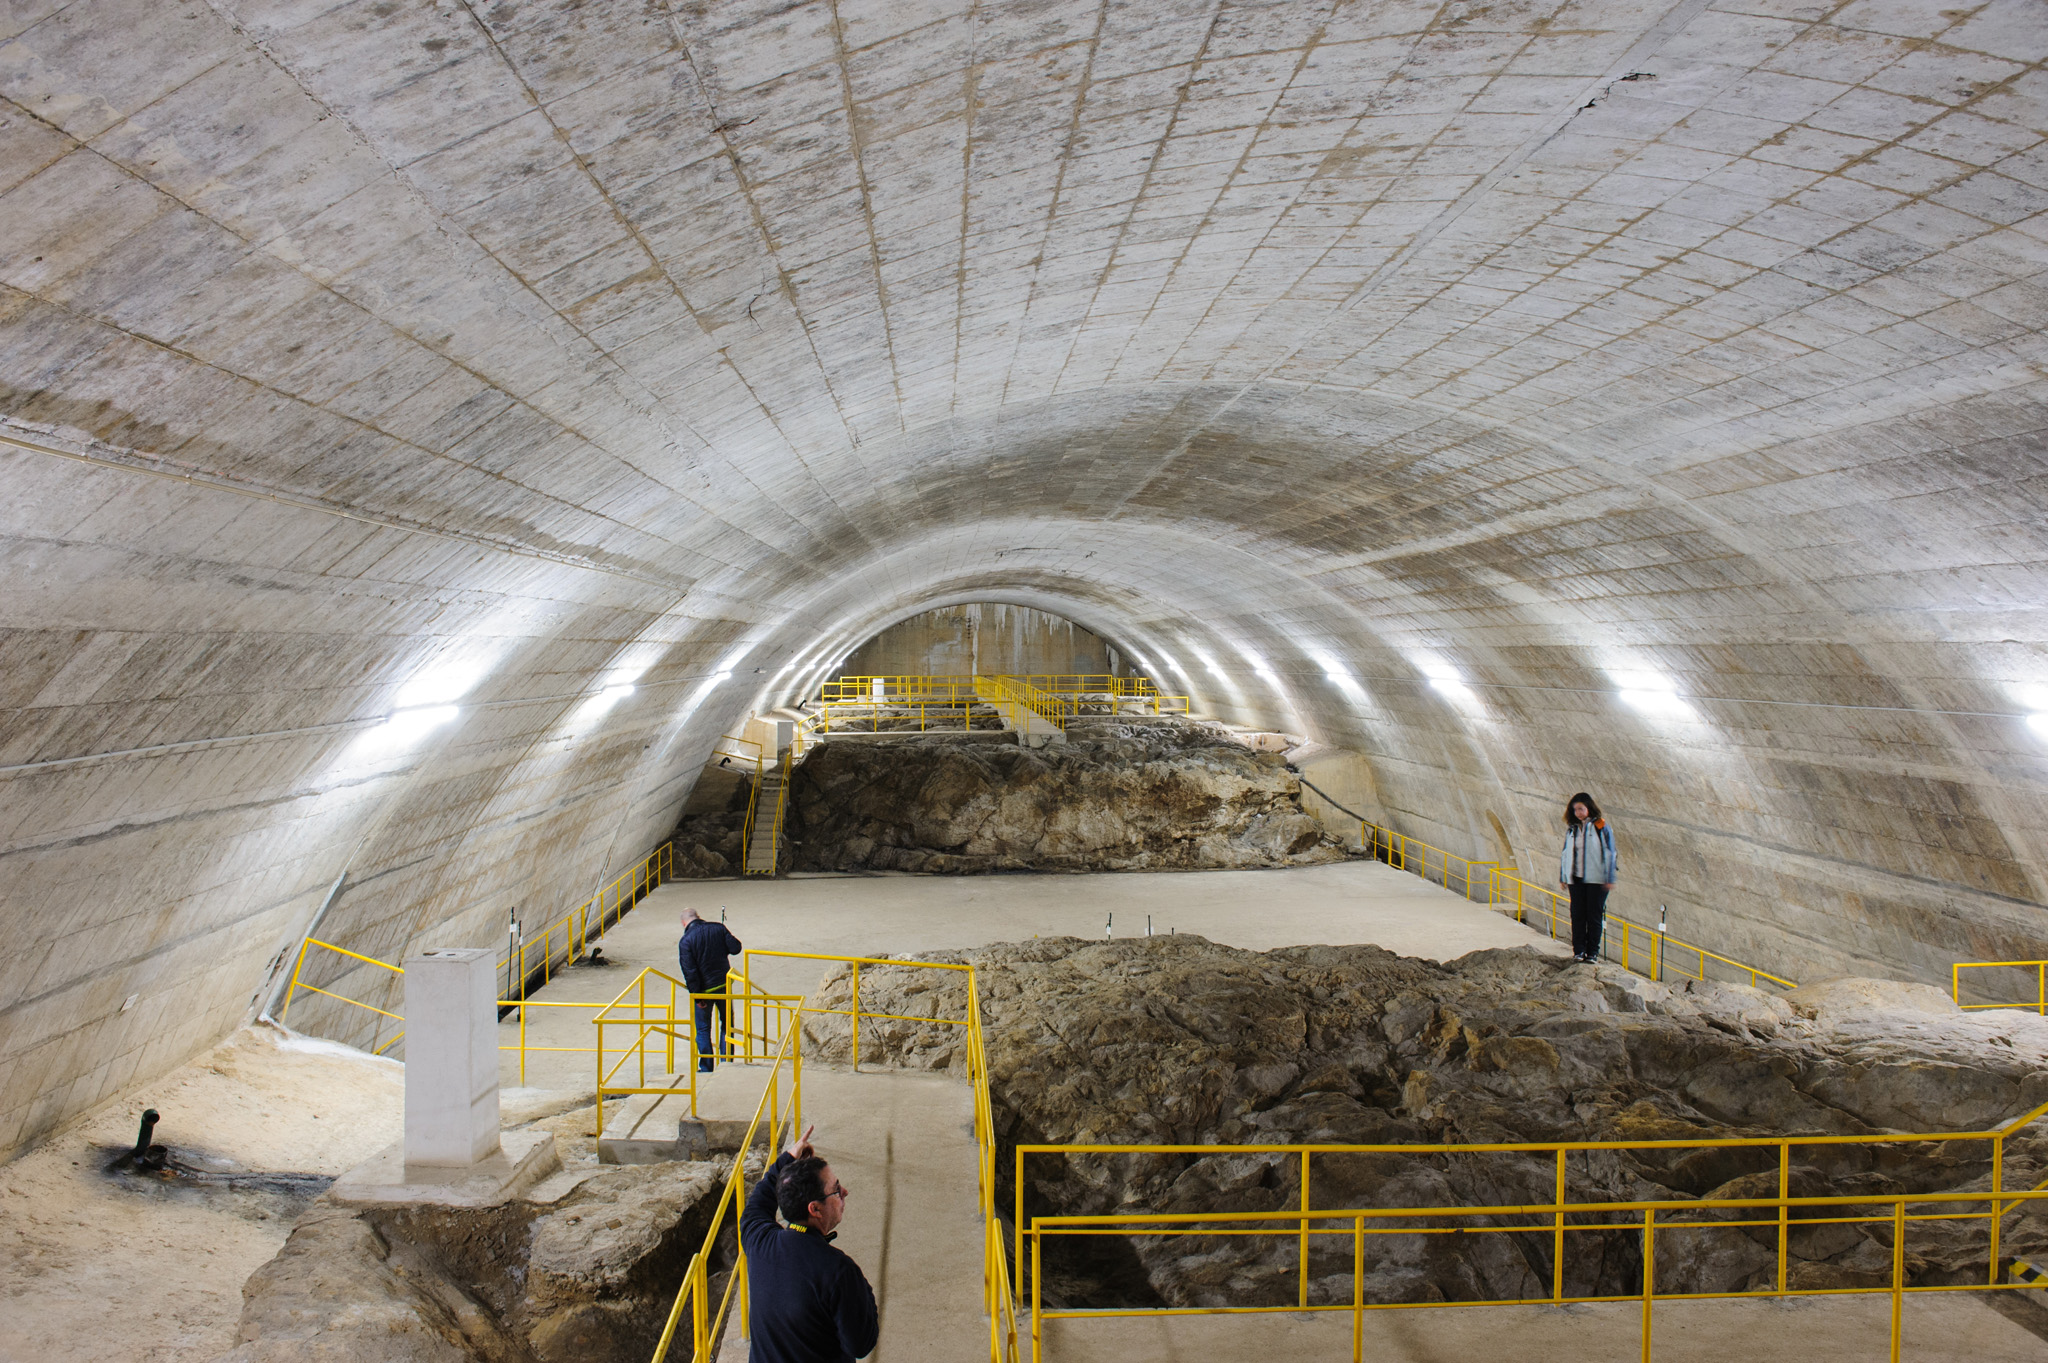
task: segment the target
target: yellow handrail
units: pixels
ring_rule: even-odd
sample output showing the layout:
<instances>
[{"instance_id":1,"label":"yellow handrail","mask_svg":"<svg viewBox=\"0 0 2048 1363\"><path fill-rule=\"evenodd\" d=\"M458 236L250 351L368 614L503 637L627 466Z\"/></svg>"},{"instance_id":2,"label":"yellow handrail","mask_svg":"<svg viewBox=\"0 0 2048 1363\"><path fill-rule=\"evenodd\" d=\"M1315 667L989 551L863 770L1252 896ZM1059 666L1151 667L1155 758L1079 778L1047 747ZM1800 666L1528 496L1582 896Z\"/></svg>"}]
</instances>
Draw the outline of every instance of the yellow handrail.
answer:
<instances>
[{"instance_id":1,"label":"yellow handrail","mask_svg":"<svg viewBox=\"0 0 2048 1363\"><path fill-rule=\"evenodd\" d=\"M754 791L758 793L764 770L762 745L755 741L731 735L721 735L718 743L732 744L736 747L743 745L754 750L751 756L737 751L727 754L754 763ZM755 812L756 798L750 795L744 817L741 833L741 845L743 849L751 845L751 836ZM713 756L719 755L720 750L715 742L713 749ZM744 852L742 859L744 871Z\"/></svg>"},{"instance_id":2,"label":"yellow handrail","mask_svg":"<svg viewBox=\"0 0 2048 1363\"><path fill-rule=\"evenodd\" d=\"M757 868L753 864L753 835L763 788L757 783L754 798L750 801L742 842L741 875L776 875L782 836L783 817L797 750L793 742L783 753L778 768L779 779L769 826L769 850L767 866Z\"/></svg>"},{"instance_id":3,"label":"yellow handrail","mask_svg":"<svg viewBox=\"0 0 2048 1363\"><path fill-rule=\"evenodd\" d=\"M1484 889L1483 903L1513 915L1518 922L1527 922L1531 913L1547 915L1547 936L1558 938L1560 917L1569 922L1568 897L1556 890L1530 882L1495 862L1473 859L1360 820L1360 849L1395 867L1435 880L1447 889L1457 886L1468 900ZM1705 981L1710 960L1747 977L1753 987L1764 981L1788 990L1798 987L1793 981L1611 912L1606 915L1611 932L1619 932L1618 948L1605 941L1602 949L1613 953L1618 965L1661 982L1668 975ZM1670 951L1677 949L1680 963L1690 953L1692 970L1673 962Z\"/></svg>"},{"instance_id":4,"label":"yellow handrail","mask_svg":"<svg viewBox=\"0 0 2048 1363\"><path fill-rule=\"evenodd\" d=\"M549 981L557 955L556 938L559 933L563 958L573 960L582 953L592 939L603 935L633 903L672 876L673 845L665 842L588 899L556 920L538 937L523 937L517 948L498 958L497 970L514 964L513 991L523 997L527 982L536 969L541 974L543 986ZM286 1025L294 997L301 988L399 1020L399 1015L316 986L302 979L308 951L315 947L402 975L402 968L309 936L302 942L277 1019ZM540 955L534 968L527 965L529 948L538 948ZM393 1037L376 1046L375 1054L389 1048L399 1038ZM516 1006L522 999L500 1000L500 1007ZM592 910L596 912L596 931L592 931Z\"/></svg>"},{"instance_id":5,"label":"yellow handrail","mask_svg":"<svg viewBox=\"0 0 2048 1363\"><path fill-rule=\"evenodd\" d=\"M1952 1000L1964 1011L2007 1008L2029 1009L2048 1016L2048 961L2025 960L2021 961L1989 961L1957 962L1952 967ZM2022 969L2036 972L2037 998L2033 1002L2020 1001L1964 1004L1961 998L1961 972L1965 970L1984 970L1989 969Z\"/></svg>"},{"instance_id":6,"label":"yellow handrail","mask_svg":"<svg viewBox=\"0 0 2048 1363\"><path fill-rule=\"evenodd\" d=\"M961 708L986 695L982 688L991 682L1073 706L1082 697L1107 697L1113 709L1121 711L1126 703L1134 704L1140 713L1163 714L1190 713L1190 697L1162 694L1150 677L1124 677L1104 674L852 675L821 683L817 700L822 717L838 712L871 713L874 707L920 707L921 718L928 718L928 707Z\"/></svg>"},{"instance_id":7,"label":"yellow handrail","mask_svg":"<svg viewBox=\"0 0 2048 1363\"><path fill-rule=\"evenodd\" d=\"M576 1008L601 1009L609 1006L600 1002L546 1001L518 998L496 1000L499 1009L516 1011L519 1023L518 1040L515 1044L498 1046L499 1051L515 1051L519 1052L520 1082L524 1084L527 1078L527 1057L529 1052L557 1052L588 1053L596 1048L530 1045L526 1038L527 1010L535 1008ZM404 1022L403 1016L357 999L299 981L298 987L380 1015L398 1022ZM310 937L304 946L322 948L399 975L405 974L404 968ZM402 1029L376 1047L372 1053L382 1055L406 1035Z\"/></svg>"},{"instance_id":8,"label":"yellow handrail","mask_svg":"<svg viewBox=\"0 0 2048 1363\"><path fill-rule=\"evenodd\" d=\"M798 999L751 1119L718 1200L701 1246L690 1262L669 1313L652 1359L657 1363L665 1361L687 1307L691 1314L691 1359L697 1363L710 1363L720 1333L736 1304L743 1320L746 1308L746 1263L743 1245L714 1314L709 1305L709 1267L728 1213L737 1219L746 1197L745 1159L761 1134L770 1152L781 1149L786 1135L802 1129L801 1085L802 1077L800 1006ZM789 1101L786 1118L778 1092L785 1067L789 1074Z\"/></svg>"},{"instance_id":9,"label":"yellow handrail","mask_svg":"<svg viewBox=\"0 0 2048 1363\"><path fill-rule=\"evenodd\" d=\"M537 970L543 987L549 982L557 954L555 942L558 932L562 939L560 959L568 961L578 958L593 938L602 936L623 913L646 894L673 877L673 844L665 842L598 892L548 926L541 937L538 965L528 965L528 952L535 939L522 935L516 953L516 993L525 994L526 983ZM597 931L591 932L592 910L596 912ZM509 964L510 956L499 964Z\"/></svg>"},{"instance_id":10,"label":"yellow handrail","mask_svg":"<svg viewBox=\"0 0 2048 1363\"><path fill-rule=\"evenodd\" d=\"M1254 1314L1303 1310L1354 1312L1353 1358L1361 1361L1364 1310L1570 1304L1640 1300L1642 1304L1642 1358L1651 1358L1651 1307L1658 1300L1888 1293L1892 1297L1891 1358L1899 1359L1901 1301L1909 1293L2032 1287L2029 1282L2001 1282L2000 1242L2004 1217L2048 1196L2048 1185L2024 1192L2002 1190L2005 1140L2048 1112L2046 1103L1995 1129L1969 1132L1665 1140L1440 1144L1019 1144L1015 1149L1015 1261L1021 1266L1030 1239L1030 1336L1034 1363L1042 1357L1043 1321L1055 1319ZM1292 1237L1299 1245L1296 1301L1290 1305L1049 1310L1042 1305L1042 1242L1053 1235L1264 1235ZM1024 1217L1025 1161L1034 1155L1065 1159L1089 1154L1115 1156L1194 1155L1200 1157L1277 1156L1300 1165L1298 1206L1254 1212L1128 1212ZM1539 1234L1551 1242L1551 1290L1548 1296L1480 1301L1365 1303L1362 1293L1364 1237L1369 1234L1472 1234ZM1450 1157L1496 1154L1548 1155L1554 1171L1554 1196L1546 1203L1453 1206L1317 1208L1311 1198L1313 1157L1373 1154ZM1713 1199L1573 1200L1567 1196L1567 1158L1573 1154L1732 1147L1777 1150L1777 1196ZM1794 1146L1869 1146L1985 1140L1993 1145L1989 1191L1793 1196L1790 1191ZM1654 1235L1708 1228L1777 1230L1776 1273L1771 1287L1707 1293L1659 1293L1655 1285ZM1889 1286L1795 1289L1789 1283L1789 1235L1796 1226L1890 1223L1893 1270ZM1988 1267L1983 1280L1949 1285L1907 1287L1904 1277L1906 1231L1911 1222L1984 1221ZM1642 1233L1643 1289L1624 1295L1567 1295L1564 1290L1565 1236L1593 1231ZM1309 1251L1312 1236L1352 1236L1354 1273L1350 1303L1309 1303ZM1730 1211L1774 1212L1738 1220L1659 1219L1660 1214ZM1463 1219L1467 1225L1372 1225L1367 1222ZM1793 1209L1843 1211L1835 1217L1792 1217ZM1934 1211L1908 1215L1908 1205L1938 1204ZM1854 1210L1874 1206L1890 1208L1878 1216ZM1468 1224L1473 1217L1508 1224ZM1957 1203L1983 1210L1948 1211ZM1616 1220L1637 1213L1641 1221Z\"/></svg>"},{"instance_id":11,"label":"yellow handrail","mask_svg":"<svg viewBox=\"0 0 2048 1363\"><path fill-rule=\"evenodd\" d=\"M1038 690L1015 677L977 675L974 679L975 695L1000 707L1007 706L1012 710L1012 724L1022 728L1021 716L1016 713L1020 709L1032 713L1063 731L1075 711L1072 702Z\"/></svg>"},{"instance_id":12,"label":"yellow handrail","mask_svg":"<svg viewBox=\"0 0 2048 1363\"><path fill-rule=\"evenodd\" d=\"M1007 1242L994 1206L996 1139L977 974L965 964L803 952L749 951L735 976L752 992L753 956L847 964L853 990L849 1009L820 1009L800 1000L791 1008L771 1077L799 1064L802 1013L851 1016L855 1041L863 1018L898 1017L861 1006L858 972L878 969L949 970L965 975L967 1016L903 1019L965 1029L969 1081L974 1095L979 1189L984 1228L984 1283L991 1363L1018 1363L1024 1279L1010 1268L1030 1253L1029 1357L1042 1359L1044 1321L1062 1318L1353 1310L1355 1351L1361 1346L1364 1310L1641 1300L1646 1324L1654 1301L1699 1297L1820 1295L1837 1289L1799 1289L1789 1283L1789 1232L1808 1224L1891 1224L1894 1272L1890 1285L1844 1291L1892 1294L1895 1341L1900 1304L1908 1293L2018 1287L2000 1281L1999 1230L2006 1216L2048 1196L2048 1190L2008 1191L2001 1186L2006 1140L2048 1112L2048 1103L1988 1131L1851 1136L1740 1137L1664 1140L1405 1145L1024 1144L1014 1148L1014 1247ZM1358 1264L1367 1234L1448 1234L1459 1231L1543 1235L1553 1247L1551 1295L1508 1302L1364 1303L1361 1273L1354 1272L1351 1304L1309 1303L1304 1264L1292 1305L1068 1311L1045 1309L1038 1268L1045 1239L1055 1235L1205 1234L1286 1236L1306 1248L1316 1236L1349 1235ZM1302 1176L1298 1206L1278 1211L1188 1213L1124 1212L1099 1215L1024 1217L1026 1159L1086 1155L1278 1156L1299 1164ZM1618 1297L1566 1295L1562 1284L1566 1236L1592 1231L1639 1232L1646 1238L1707 1228L1776 1229L1779 1249L1772 1286L1729 1293L1659 1293L1652 1271L1641 1292ZM1504 1153L1547 1155L1556 1177L1555 1194L1548 1202L1416 1208L1319 1208L1313 1200L1313 1162L1318 1156L1376 1154L1447 1157ZM1756 1146L1777 1152L1778 1195L1741 1199L1571 1200L1565 1180L1569 1157L1600 1152ZM1989 1191L1795 1197L1789 1191L1794 1148L1812 1145L1873 1147L1976 1140L1993 1145ZM693 1363L710 1363L719 1330L746 1301L745 1251L713 1313L707 1270L724 1215L744 1204L743 1145L699 1255L686 1273L654 1363L664 1363L686 1309L692 1314ZM1986 1223L1987 1269L1980 1281L1936 1288L1905 1285L1903 1243L1910 1226L1931 1221ZM748 1142L764 1117L782 1111L772 1091L764 1092ZM1422 1220L1473 1222L1477 1217L1511 1224L1424 1226L1379 1223ZM792 1098L789 1122L769 1119L781 1131L801 1126L799 1099ZM1729 1220L1700 1221L1699 1212L1756 1212ZM1838 1208L1840 1216L1793 1215Z\"/></svg>"},{"instance_id":13,"label":"yellow handrail","mask_svg":"<svg viewBox=\"0 0 2048 1363\"><path fill-rule=\"evenodd\" d=\"M712 1363L713 1350L730 1318L745 1319L747 1268L743 1244L729 1282L713 1311L709 1286L709 1266L728 1211L736 1215L746 1198L744 1159L765 1116L769 1123L767 1145L771 1152L782 1147L780 1133L801 1130L801 1025L804 1012L852 1017L857 1069L859 1020L897 1016L860 1008L857 973L861 967L946 970L964 973L968 992L965 1018L907 1018L903 1020L965 1027L968 1078L974 1101L979 1201L983 1223L984 1308L989 1318L990 1363L1020 1363L1019 1332L1015 1290L1000 1220L995 1211L996 1132L988 1085L988 1066L977 981L971 965L913 961L816 953L753 950L743 953L742 966L728 981L743 981L750 998L786 1004L788 1018L767 1082L700 1249L683 1278L652 1363L665 1363L687 1310L691 1321L691 1363ZM756 956L850 964L856 976L852 1009L816 1009L805 1000L760 993L752 981L752 958ZM775 1087L785 1067L791 1074L790 1116L781 1121ZM743 1031L751 1042L751 1023Z\"/></svg>"}]
</instances>

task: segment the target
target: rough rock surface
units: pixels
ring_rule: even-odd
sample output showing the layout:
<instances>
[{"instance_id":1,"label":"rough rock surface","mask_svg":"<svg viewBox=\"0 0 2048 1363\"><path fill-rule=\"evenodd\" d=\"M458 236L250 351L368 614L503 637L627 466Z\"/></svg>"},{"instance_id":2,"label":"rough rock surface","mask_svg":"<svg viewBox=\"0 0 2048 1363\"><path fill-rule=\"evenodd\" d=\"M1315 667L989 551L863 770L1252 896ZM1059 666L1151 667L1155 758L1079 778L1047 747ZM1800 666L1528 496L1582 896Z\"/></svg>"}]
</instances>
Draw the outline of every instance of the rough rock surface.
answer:
<instances>
[{"instance_id":1,"label":"rough rock surface","mask_svg":"<svg viewBox=\"0 0 2048 1363\"><path fill-rule=\"evenodd\" d=\"M751 777L736 784L722 808L686 814L671 835L673 846L672 874L675 879L699 879L738 875L744 860L744 831L746 812L754 794Z\"/></svg>"},{"instance_id":2,"label":"rough rock surface","mask_svg":"<svg viewBox=\"0 0 2048 1363\"><path fill-rule=\"evenodd\" d=\"M940 738L825 744L795 770L788 816L796 870L883 869L951 873L1015 870L1072 871L1271 867L1341 860L1346 854L1301 807L1299 781L1277 755L1256 753L1208 728L1180 721L1102 718L1073 721L1067 743L1042 749Z\"/></svg>"},{"instance_id":3,"label":"rough rock surface","mask_svg":"<svg viewBox=\"0 0 2048 1363\"><path fill-rule=\"evenodd\" d=\"M689 1258L700 1244L728 1165L721 1162L608 1167L586 1177L552 1204L521 1200L491 1209L416 1208L355 1210L321 1201L299 1220L282 1252L247 1281L238 1344L221 1363L284 1363L308 1360L356 1363L597 1363L650 1357Z\"/></svg>"},{"instance_id":4,"label":"rough rock surface","mask_svg":"<svg viewBox=\"0 0 2048 1363\"><path fill-rule=\"evenodd\" d=\"M1443 965L1360 945L1244 952L1186 935L1106 942L1048 939L931 956L976 964L984 1002L994 1101L1004 1143L1415 1144L1887 1133L1986 1129L2048 1101L2048 1021L2018 1013L1960 1015L1937 991L1859 979L1812 986L1789 999L1722 983L1667 987L1609 966L1586 967L1520 950L1483 951ZM1047 1241L1046 1299L1067 1304L1287 1305L1296 1291L1293 1239L1191 1237ZM1299 1160L1265 1153L1205 1156L1038 1158L1026 1168L1026 1214L1277 1210L1299 1205ZM1408 1207L1549 1203L1555 1165L1546 1154L1443 1155L1394 1151L1316 1156L1310 1186L1317 1207ZM1525 1234L1389 1235L1367 1239L1364 1291L1371 1302L1547 1297L1553 1243L1547 1230ZM1620 1200L1776 1195L1776 1151L1701 1147L1572 1156L1567 1169L1571 1196ZM1988 1188L1989 1142L1794 1147L1790 1168L1798 1196ZM1775 1275L1776 1228L1675 1231L1658 1237L1657 1280L1664 1291L1737 1291ZM1811 1225L1790 1232L1790 1283L1808 1288L1889 1283L1889 1227ZM1640 1290L1640 1234L1580 1231L1567 1240L1566 1292L1626 1295ZM962 1017L964 986L951 974L866 968L862 1006L912 1017ZM1906 1245L1911 1281L1935 1284L1985 1272L1981 1222L1917 1224ZM959 1068L960 1029L909 1022L863 1024L862 1056L919 1068ZM1351 1239L1331 1236L1311 1254L1311 1300L1351 1300ZM2048 1172L2048 1122L2007 1141L2003 1188L2029 1189ZM2048 1248L2048 1216L2024 1209L2005 1221L2007 1251ZM807 1022L823 1059L844 1058L845 1019L815 1016ZM849 981L835 972L819 986L820 1007L845 1007Z\"/></svg>"}]
</instances>

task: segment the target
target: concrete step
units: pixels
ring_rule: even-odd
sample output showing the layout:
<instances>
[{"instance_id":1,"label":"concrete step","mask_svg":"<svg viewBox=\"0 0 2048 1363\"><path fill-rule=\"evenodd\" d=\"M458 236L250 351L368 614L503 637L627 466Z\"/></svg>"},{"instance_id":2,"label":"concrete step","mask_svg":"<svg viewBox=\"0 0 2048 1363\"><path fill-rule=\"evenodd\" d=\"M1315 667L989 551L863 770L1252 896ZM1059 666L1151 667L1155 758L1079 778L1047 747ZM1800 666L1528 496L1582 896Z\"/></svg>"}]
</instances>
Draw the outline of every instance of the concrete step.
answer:
<instances>
[{"instance_id":1,"label":"concrete step","mask_svg":"<svg viewBox=\"0 0 2048 1363\"><path fill-rule=\"evenodd\" d=\"M728 1158L739 1149L751 1122L744 1120L696 1119L685 1117L678 1119L674 1138L643 1128L633 1135L607 1134L598 1138L598 1157L601 1164L643 1164L685 1160L706 1160ZM766 1150L766 1131L756 1130L755 1147Z\"/></svg>"},{"instance_id":2,"label":"concrete step","mask_svg":"<svg viewBox=\"0 0 2048 1363\"><path fill-rule=\"evenodd\" d=\"M781 772L763 774L755 793L752 832L744 857L744 869L751 873L774 872L776 846L774 817L783 784Z\"/></svg>"}]
</instances>

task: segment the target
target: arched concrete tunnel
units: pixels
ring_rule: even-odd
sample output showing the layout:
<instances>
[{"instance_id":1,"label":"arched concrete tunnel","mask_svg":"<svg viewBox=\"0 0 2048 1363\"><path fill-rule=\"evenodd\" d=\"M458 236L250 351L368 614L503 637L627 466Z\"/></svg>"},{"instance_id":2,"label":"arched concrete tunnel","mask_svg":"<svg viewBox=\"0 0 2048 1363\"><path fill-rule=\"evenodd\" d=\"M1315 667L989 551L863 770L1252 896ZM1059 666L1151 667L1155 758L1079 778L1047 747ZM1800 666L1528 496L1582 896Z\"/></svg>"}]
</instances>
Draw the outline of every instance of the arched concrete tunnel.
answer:
<instances>
[{"instance_id":1,"label":"arched concrete tunnel","mask_svg":"<svg viewBox=\"0 0 2048 1363\"><path fill-rule=\"evenodd\" d=\"M5 528L0 1154L215 1042L261 1009L309 929L388 960L428 942L495 942L511 912L569 905L665 837L715 740L753 710L798 699L864 638L939 604L1011 602L1075 620L1222 719L1303 733L1342 755L1341 791L1393 826L1463 852L1511 851L1539 879L1565 794L1598 789L1629 832L1632 886L1707 943L1802 978L1849 972L1941 983L1952 960L2048 955L2047 345L2048 24L2038 6L1464 3L571 4L84 0L15 6L0 24L0 402Z\"/></svg>"}]
</instances>

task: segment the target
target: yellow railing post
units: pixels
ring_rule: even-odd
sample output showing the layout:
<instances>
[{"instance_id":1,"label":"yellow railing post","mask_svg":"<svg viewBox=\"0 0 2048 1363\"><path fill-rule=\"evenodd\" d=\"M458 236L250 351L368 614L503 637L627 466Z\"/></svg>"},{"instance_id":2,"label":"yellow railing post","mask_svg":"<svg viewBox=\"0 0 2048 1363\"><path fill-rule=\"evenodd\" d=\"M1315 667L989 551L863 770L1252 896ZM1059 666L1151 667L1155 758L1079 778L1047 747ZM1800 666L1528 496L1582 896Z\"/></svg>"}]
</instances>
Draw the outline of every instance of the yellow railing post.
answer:
<instances>
[{"instance_id":1,"label":"yellow railing post","mask_svg":"<svg viewBox=\"0 0 2048 1363\"><path fill-rule=\"evenodd\" d=\"M2004 1131L1992 1139L1992 1165L1990 1179L1990 1190L1993 1195L1990 1205L1991 1215L1988 1239L1989 1280L1992 1285L1997 1285L1999 1275L2002 1220L2002 1206L1996 1195L2002 1191Z\"/></svg>"},{"instance_id":2,"label":"yellow railing post","mask_svg":"<svg viewBox=\"0 0 2048 1363\"><path fill-rule=\"evenodd\" d=\"M1298 1306L1306 1310L1308 1301L1310 1235L1308 1213L1311 1207L1310 1194L1310 1153L1306 1150L1301 1152L1300 1168L1300 1205L1303 1217L1299 1224Z\"/></svg>"},{"instance_id":3,"label":"yellow railing post","mask_svg":"<svg viewBox=\"0 0 2048 1363\"><path fill-rule=\"evenodd\" d=\"M1042 1337L1040 1294L1041 1270L1041 1237L1034 1226L1032 1238L1032 1272L1031 1331L1033 1363L1041 1363L1042 1357L1041 1341Z\"/></svg>"},{"instance_id":4,"label":"yellow railing post","mask_svg":"<svg viewBox=\"0 0 2048 1363\"><path fill-rule=\"evenodd\" d=\"M1890 1363L1900 1362L1904 1266L1905 1204L1902 1198L1894 1203L1892 1286L1890 1309L1890 1340L1889 1355Z\"/></svg>"},{"instance_id":5,"label":"yellow railing post","mask_svg":"<svg viewBox=\"0 0 2048 1363\"><path fill-rule=\"evenodd\" d=\"M1778 1241L1776 1289L1781 1296L1787 1291L1789 1259L1789 1187L1790 1141L1779 1145L1780 1161L1778 1195L1780 1200L1778 1208Z\"/></svg>"},{"instance_id":6,"label":"yellow railing post","mask_svg":"<svg viewBox=\"0 0 2048 1363\"><path fill-rule=\"evenodd\" d=\"M1643 1278L1641 1312L1641 1363L1652 1363L1652 1306L1654 1295L1654 1209L1645 1209L1644 1214L1643 1243Z\"/></svg>"},{"instance_id":7,"label":"yellow railing post","mask_svg":"<svg viewBox=\"0 0 2048 1363\"><path fill-rule=\"evenodd\" d=\"M1553 1301L1561 1302L1563 1295L1565 1225L1563 1209L1566 1203L1566 1151L1560 1147L1556 1152L1556 1173L1554 1226L1553 1267Z\"/></svg>"},{"instance_id":8,"label":"yellow railing post","mask_svg":"<svg viewBox=\"0 0 2048 1363\"><path fill-rule=\"evenodd\" d=\"M858 1073L860 1054L860 1017L861 1013L859 992L860 964L856 961L852 966L852 1067Z\"/></svg>"},{"instance_id":9,"label":"yellow railing post","mask_svg":"<svg viewBox=\"0 0 2048 1363\"><path fill-rule=\"evenodd\" d=\"M284 1003L280 1011L279 1020L280 1025L284 1024L288 1018L291 1004L297 988L307 949L312 944L309 936L302 944L293 968L291 983L287 991Z\"/></svg>"},{"instance_id":10,"label":"yellow railing post","mask_svg":"<svg viewBox=\"0 0 2048 1363\"><path fill-rule=\"evenodd\" d=\"M689 1273L693 1304L692 1316L694 1346L693 1363L710 1363L710 1335L707 1316L708 1280L704 1256L701 1251L692 1260Z\"/></svg>"},{"instance_id":11,"label":"yellow railing post","mask_svg":"<svg viewBox=\"0 0 2048 1363\"><path fill-rule=\"evenodd\" d=\"M1363 1324L1364 1314L1363 1291L1363 1270L1364 1216L1354 1217L1354 1245L1353 1268L1354 1295L1353 1304L1353 1363L1363 1363Z\"/></svg>"}]
</instances>

